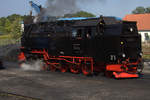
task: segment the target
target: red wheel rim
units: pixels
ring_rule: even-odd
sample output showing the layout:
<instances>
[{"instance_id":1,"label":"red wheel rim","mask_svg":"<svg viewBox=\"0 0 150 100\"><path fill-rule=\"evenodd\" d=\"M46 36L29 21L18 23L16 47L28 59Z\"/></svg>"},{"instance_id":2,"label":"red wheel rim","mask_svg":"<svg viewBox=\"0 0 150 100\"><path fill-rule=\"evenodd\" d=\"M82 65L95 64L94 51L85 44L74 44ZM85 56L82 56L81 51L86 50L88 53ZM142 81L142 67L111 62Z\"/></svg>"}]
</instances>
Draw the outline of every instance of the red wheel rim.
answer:
<instances>
[{"instance_id":1,"label":"red wheel rim","mask_svg":"<svg viewBox=\"0 0 150 100\"><path fill-rule=\"evenodd\" d=\"M62 73L67 72L68 68L63 66L60 70L61 70Z\"/></svg>"},{"instance_id":2,"label":"red wheel rim","mask_svg":"<svg viewBox=\"0 0 150 100\"><path fill-rule=\"evenodd\" d=\"M50 65L50 69L52 72L56 71L56 67L52 65Z\"/></svg>"},{"instance_id":3,"label":"red wheel rim","mask_svg":"<svg viewBox=\"0 0 150 100\"><path fill-rule=\"evenodd\" d=\"M71 66L70 69L71 72L76 74L79 73L79 68L78 70L77 66Z\"/></svg>"},{"instance_id":4,"label":"red wheel rim","mask_svg":"<svg viewBox=\"0 0 150 100\"><path fill-rule=\"evenodd\" d=\"M89 66L83 65L82 68L82 73L85 75L87 75L91 74L91 68L90 70Z\"/></svg>"}]
</instances>

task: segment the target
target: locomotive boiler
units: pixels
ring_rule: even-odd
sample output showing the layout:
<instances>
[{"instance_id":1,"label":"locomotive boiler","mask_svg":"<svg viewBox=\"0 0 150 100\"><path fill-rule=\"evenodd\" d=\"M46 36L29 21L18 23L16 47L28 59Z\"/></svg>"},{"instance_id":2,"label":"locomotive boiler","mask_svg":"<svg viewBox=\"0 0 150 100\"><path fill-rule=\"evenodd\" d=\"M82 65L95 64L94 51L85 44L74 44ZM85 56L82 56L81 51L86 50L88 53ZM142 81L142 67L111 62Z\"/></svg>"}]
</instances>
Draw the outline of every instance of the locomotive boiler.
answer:
<instances>
[{"instance_id":1,"label":"locomotive boiler","mask_svg":"<svg viewBox=\"0 0 150 100\"><path fill-rule=\"evenodd\" d=\"M119 20L114 17L104 17L102 16L98 18L63 18L48 22L29 23L24 25L24 31L22 35L21 42L21 52L19 56L19 61L28 61L32 60L41 59L44 63L43 70L49 70L53 71L60 70L61 72L65 72L69 71L73 73L82 73L85 75L91 75L91 74L103 72L106 76L118 78L128 78L139 77L139 73L141 73L143 68L142 61L141 37L138 33L136 22L132 22Z\"/></svg>"}]
</instances>

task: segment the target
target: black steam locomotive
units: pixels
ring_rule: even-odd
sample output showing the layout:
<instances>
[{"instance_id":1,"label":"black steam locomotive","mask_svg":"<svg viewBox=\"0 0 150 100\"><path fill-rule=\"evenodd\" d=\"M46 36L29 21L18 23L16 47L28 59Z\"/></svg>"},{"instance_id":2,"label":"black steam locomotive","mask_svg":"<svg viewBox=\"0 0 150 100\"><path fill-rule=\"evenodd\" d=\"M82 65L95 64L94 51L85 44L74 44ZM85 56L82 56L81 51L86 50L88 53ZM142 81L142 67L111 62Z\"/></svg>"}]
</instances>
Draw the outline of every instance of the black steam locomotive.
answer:
<instances>
[{"instance_id":1,"label":"black steam locomotive","mask_svg":"<svg viewBox=\"0 0 150 100\"><path fill-rule=\"evenodd\" d=\"M137 27L135 22L124 21L118 20L114 17L104 17L102 16L98 18L88 18L83 19L77 18L75 21L74 18L64 19L58 19L54 21L25 24L24 29L21 40L22 47L21 48L21 52L19 56L20 61L26 61L36 59L42 59L45 63L43 69L51 70L52 71L59 70L62 72L70 71L74 73L78 73L83 72L83 74L88 75L100 72L104 72L107 77L115 76L115 78L122 78L139 77L138 73L142 72L143 67L142 62L141 37L138 33Z\"/></svg>"}]
</instances>

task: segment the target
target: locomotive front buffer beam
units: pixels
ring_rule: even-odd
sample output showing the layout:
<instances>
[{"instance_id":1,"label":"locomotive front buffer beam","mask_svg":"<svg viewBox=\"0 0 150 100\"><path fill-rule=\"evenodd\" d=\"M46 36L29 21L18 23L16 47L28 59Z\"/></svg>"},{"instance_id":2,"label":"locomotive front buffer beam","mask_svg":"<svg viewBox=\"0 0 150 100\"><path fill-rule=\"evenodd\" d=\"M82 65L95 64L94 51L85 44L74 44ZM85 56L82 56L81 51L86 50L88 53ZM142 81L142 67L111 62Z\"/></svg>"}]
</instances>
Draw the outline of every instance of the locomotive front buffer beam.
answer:
<instances>
[{"instance_id":1,"label":"locomotive front buffer beam","mask_svg":"<svg viewBox=\"0 0 150 100\"><path fill-rule=\"evenodd\" d=\"M120 64L110 64L106 65L106 72L108 76L109 76L113 75L114 77L118 79L121 78L136 78L140 77L140 72L138 72L138 67L141 62L141 61L140 57L138 61L134 63L130 63L129 60L130 59L128 59L122 63ZM111 72L111 75L110 74Z\"/></svg>"}]
</instances>

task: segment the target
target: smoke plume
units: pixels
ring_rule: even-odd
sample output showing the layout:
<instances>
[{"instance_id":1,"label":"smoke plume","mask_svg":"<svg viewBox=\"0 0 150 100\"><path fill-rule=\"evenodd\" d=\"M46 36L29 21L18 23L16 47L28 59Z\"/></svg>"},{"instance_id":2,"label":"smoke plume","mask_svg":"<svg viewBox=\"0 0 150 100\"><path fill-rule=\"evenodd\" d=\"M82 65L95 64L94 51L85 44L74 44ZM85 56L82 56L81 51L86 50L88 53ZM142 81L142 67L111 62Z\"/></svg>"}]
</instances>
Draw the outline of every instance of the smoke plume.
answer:
<instances>
[{"instance_id":1,"label":"smoke plume","mask_svg":"<svg viewBox=\"0 0 150 100\"><path fill-rule=\"evenodd\" d=\"M28 71L29 70L34 71L38 71L42 70L43 64L44 63L40 60L38 60L36 61L30 62L21 64L21 68L24 70Z\"/></svg>"},{"instance_id":2,"label":"smoke plume","mask_svg":"<svg viewBox=\"0 0 150 100\"><path fill-rule=\"evenodd\" d=\"M79 4L84 6L82 7L85 7L88 2L89 4L93 2L97 2L102 3L106 1L107 0L47 0L46 5L45 14L43 15L48 16L63 16L65 14L71 14L82 10L81 9L79 6Z\"/></svg>"},{"instance_id":3,"label":"smoke plume","mask_svg":"<svg viewBox=\"0 0 150 100\"><path fill-rule=\"evenodd\" d=\"M74 13L78 11L79 11L79 9L76 3L76 0L47 0L46 7L47 5L46 14L48 14L50 16L61 16L67 13Z\"/></svg>"}]
</instances>

